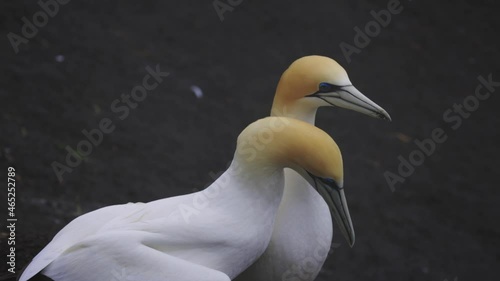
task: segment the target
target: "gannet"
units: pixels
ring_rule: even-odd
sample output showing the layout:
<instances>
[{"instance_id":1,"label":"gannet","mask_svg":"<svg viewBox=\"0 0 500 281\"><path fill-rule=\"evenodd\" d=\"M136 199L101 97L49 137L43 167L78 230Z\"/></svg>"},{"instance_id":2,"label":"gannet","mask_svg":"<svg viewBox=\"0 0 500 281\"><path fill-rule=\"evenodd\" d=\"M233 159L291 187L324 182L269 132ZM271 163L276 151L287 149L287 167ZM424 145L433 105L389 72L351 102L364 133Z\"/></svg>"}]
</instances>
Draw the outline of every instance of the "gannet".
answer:
<instances>
[{"instance_id":1,"label":"gannet","mask_svg":"<svg viewBox=\"0 0 500 281\"><path fill-rule=\"evenodd\" d=\"M340 150L332 138L321 130L305 122L285 117L266 117L251 124L239 135L234 157L228 169L209 187L199 192L145 203L131 203L105 207L78 217L64 227L42 251L26 267L19 280L26 281L39 273L58 281L229 281L253 263L266 249L271 238L276 214L282 197L284 186L284 168L290 168L300 175L326 198L333 216L349 235L354 233L343 188L343 164ZM184 213L190 209L198 208L198 212Z\"/></svg>"},{"instance_id":2,"label":"gannet","mask_svg":"<svg viewBox=\"0 0 500 281\"><path fill-rule=\"evenodd\" d=\"M271 241L264 254L249 268L234 280L239 281L251 281L292 280L311 281L316 278L326 259L332 241L333 229L328 206L320 194L306 181L299 175L292 170L285 169L285 186L284 195L277 216ZM340 107L356 111L373 117L390 120L389 114L382 108L365 96L353 86L345 70L333 59L322 56L307 56L294 61L282 75L277 87L271 111L271 116L285 116L302 120L311 124L315 123L316 112L319 107L326 106ZM354 243L354 233L349 235L340 227L342 233L351 247Z\"/></svg>"}]
</instances>

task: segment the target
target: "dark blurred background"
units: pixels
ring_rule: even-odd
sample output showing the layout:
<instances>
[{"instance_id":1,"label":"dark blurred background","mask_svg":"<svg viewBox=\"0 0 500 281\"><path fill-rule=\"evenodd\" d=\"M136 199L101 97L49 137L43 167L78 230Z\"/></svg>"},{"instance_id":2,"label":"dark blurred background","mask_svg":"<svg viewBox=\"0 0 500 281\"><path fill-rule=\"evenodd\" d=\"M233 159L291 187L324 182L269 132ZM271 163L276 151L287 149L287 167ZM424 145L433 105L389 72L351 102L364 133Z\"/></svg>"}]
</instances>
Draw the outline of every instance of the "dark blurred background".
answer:
<instances>
[{"instance_id":1,"label":"dark blurred background","mask_svg":"<svg viewBox=\"0 0 500 281\"><path fill-rule=\"evenodd\" d=\"M237 135L249 123L268 114L279 77L292 61L304 55L317 54L332 57L345 67L354 85L391 114L393 122L386 122L342 109L320 109L316 124L335 138L344 155L346 191L357 236L355 245L351 250L340 235L333 235L340 246L331 253L318 280L498 280L500 261L499 152L499 86L455 131L443 119L443 113L474 93L480 75L500 81L498 4L494 1L401 1L402 10L358 53L351 55L349 64L339 46L342 41L354 46L355 26L362 28L374 18L369 12L387 9L388 1L253 1L243 1L219 17L211 1L72 1L59 7L59 11L26 43L20 43L17 55L8 38L10 31L22 37L23 16L32 22L33 15L42 9L35 1L3 0L0 4L0 114L1 179L6 182L8 165L17 169L17 270L21 268L49 242L55 233L76 216L106 205L158 199L200 190L212 182L209 173L223 171L232 157ZM449 137L421 166L392 192L383 174L387 171L397 172L400 154L405 158L417 148L413 140L429 138L434 128L442 128ZM97 128L104 117L112 118L116 128L81 164L59 181L50 165L55 161L65 164L66 145L75 149L78 142L85 139L81 131ZM147 66L157 66L171 74L122 121L109 109L113 101L143 82ZM5 259L7 230L4 226L7 216L6 184L0 193L2 210L0 237L1 256ZM196 96L193 86L199 87L204 94ZM7 263L1 263L1 275L7 271Z\"/></svg>"}]
</instances>

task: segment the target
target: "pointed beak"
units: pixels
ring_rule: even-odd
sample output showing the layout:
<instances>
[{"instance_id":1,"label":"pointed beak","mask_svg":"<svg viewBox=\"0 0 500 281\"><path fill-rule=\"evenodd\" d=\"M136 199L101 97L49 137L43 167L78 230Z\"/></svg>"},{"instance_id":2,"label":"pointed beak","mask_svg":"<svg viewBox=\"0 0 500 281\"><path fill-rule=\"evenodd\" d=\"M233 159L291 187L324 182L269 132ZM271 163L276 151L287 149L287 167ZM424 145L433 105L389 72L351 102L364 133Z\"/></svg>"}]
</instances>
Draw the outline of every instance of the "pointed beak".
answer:
<instances>
[{"instance_id":1,"label":"pointed beak","mask_svg":"<svg viewBox=\"0 0 500 281\"><path fill-rule=\"evenodd\" d=\"M354 245L355 239L355 235L353 226L344 192L343 188L338 185L333 181L326 181L316 178L315 180L317 184L316 186L318 191L327 203L329 207L332 216L335 220L343 235L351 247Z\"/></svg>"},{"instance_id":2,"label":"pointed beak","mask_svg":"<svg viewBox=\"0 0 500 281\"><path fill-rule=\"evenodd\" d=\"M348 109L362 113L373 117L382 119L392 121L390 115L381 107L372 101L364 95L352 85L348 85L339 87L335 92L325 93L320 93L313 95L316 97L321 99L331 105L340 107Z\"/></svg>"}]
</instances>

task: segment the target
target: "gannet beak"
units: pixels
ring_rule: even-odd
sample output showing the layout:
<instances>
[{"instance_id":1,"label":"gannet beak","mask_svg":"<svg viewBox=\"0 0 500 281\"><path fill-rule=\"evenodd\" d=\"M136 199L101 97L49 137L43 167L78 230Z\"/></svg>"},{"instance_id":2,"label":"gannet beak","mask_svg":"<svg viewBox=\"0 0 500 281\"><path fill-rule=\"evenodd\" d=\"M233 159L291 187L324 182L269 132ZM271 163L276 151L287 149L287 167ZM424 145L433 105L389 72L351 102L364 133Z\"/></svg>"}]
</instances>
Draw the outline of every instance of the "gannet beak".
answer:
<instances>
[{"instance_id":1,"label":"gannet beak","mask_svg":"<svg viewBox=\"0 0 500 281\"><path fill-rule=\"evenodd\" d=\"M352 85L347 85L345 86L335 86L335 91L329 92L317 92L310 96L322 99L322 100L331 105L340 107L352 110L374 117L390 121L392 120L389 114L381 107L368 98L364 95Z\"/></svg>"},{"instance_id":2,"label":"gannet beak","mask_svg":"<svg viewBox=\"0 0 500 281\"><path fill-rule=\"evenodd\" d=\"M335 220L345 238L351 247L354 245L355 239L355 235L353 226L344 192L343 187L338 184L334 181L316 177L313 176L317 189L321 196L323 197L330 209L332 216Z\"/></svg>"}]
</instances>

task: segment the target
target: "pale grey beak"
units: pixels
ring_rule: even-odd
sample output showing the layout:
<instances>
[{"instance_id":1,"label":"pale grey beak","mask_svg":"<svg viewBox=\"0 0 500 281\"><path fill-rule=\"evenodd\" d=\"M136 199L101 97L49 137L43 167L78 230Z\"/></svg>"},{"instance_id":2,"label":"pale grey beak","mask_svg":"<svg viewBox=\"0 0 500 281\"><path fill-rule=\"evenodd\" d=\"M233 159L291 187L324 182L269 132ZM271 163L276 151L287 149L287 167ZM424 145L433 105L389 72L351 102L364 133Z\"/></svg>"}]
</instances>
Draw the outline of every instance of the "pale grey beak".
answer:
<instances>
[{"instance_id":1,"label":"pale grey beak","mask_svg":"<svg viewBox=\"0 0 500 281\"><path fill-rule=\"evenodd\" d=\"M373 117L387 120L392 121L390 115L381 107L372 101L364 95L352 85L345 86L339 86L336 90L332 92L322 93L317 93L311 96L319 98L331 105L340 107L348 109L362 113Z\"/></svg>"},{"instance_id":2,"label":"pale grey beak","mask_svg":"<svg viewBox=\"0 0 500 281\"><path fill-rule=\"evenodd\" d=\"M330 209L331 215L335 220L337 225L340 229L343 235L351 247L354 245L355 239L355 235L353 226L344 192L343 188L334 181L330 179L325 179L317 177L311 175L313 178L315 186L320 195L323 197Z\"/></svg>"}]
</instances>

